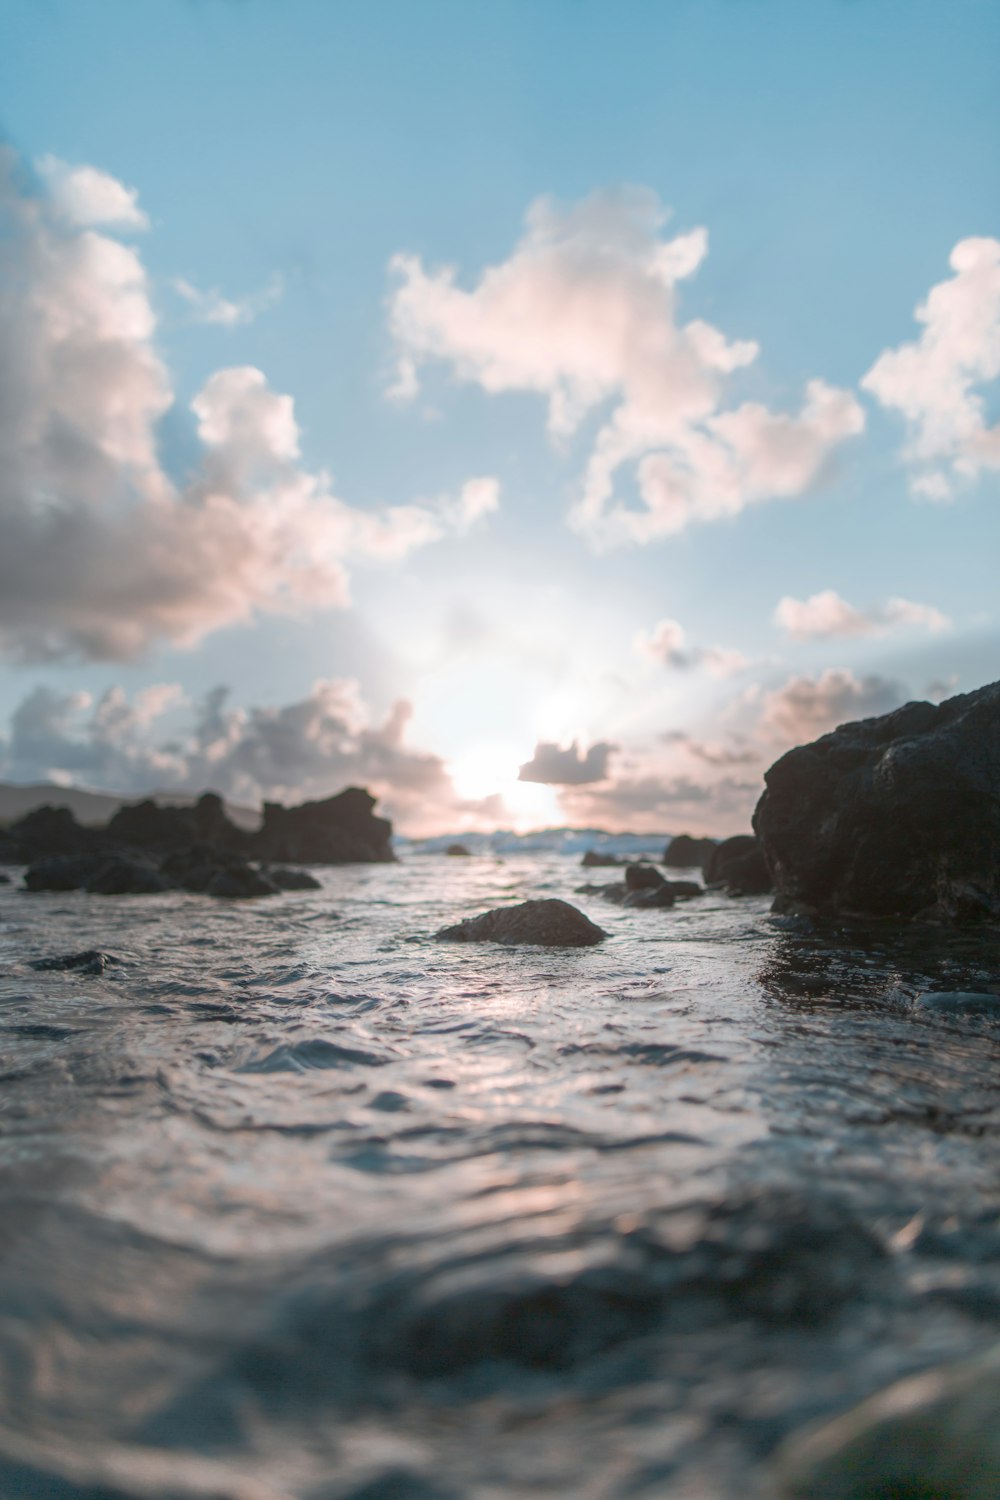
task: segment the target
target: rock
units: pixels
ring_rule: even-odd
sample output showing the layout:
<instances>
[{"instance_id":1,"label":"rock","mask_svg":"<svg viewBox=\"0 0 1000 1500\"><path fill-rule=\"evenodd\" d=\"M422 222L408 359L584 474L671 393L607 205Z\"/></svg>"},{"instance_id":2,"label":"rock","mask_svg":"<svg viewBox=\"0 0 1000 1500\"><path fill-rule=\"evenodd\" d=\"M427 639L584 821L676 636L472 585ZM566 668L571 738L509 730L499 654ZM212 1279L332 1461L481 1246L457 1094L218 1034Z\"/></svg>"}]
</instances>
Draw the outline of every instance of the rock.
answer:
<instances>
[{"instance_id":1,"label":"rock","mask_svg":"<svg viewBox=\"0 0 1000 1500\"><path fill-rule=\"evenodd\" d=\"M107 862L106 856L91 854L74 855L53 855L38 859L30 864L24 875L24 887L30 891L55 891L60 892L80 889L103 869Z\"/></svg>"},{"instance_id":2,"label":"rock","mask_svg":"<svg viewBox=\"0 0 1000 1500\"><path fill-rule=\"evenodd\" d=\"M996 1500L1000 1470L1000 1353L993 1351L980 1359L900 1381L835 1421L787 1444L777 1460L776 1484L783 1500L958 1500Z\"/></svg>"},{"instance_id":3,"label":"rock","mask_svg":"<svg viewBox=\"0 0 1000 1500\"><path fill-rule=\"evenodd\" d=\"M260 873L241 855L234 851L221 849L209 844L196 844L168 854L161 864L161 871L175 886L192 893L235 899L277 894L279 886L268 877Z\"/></svg>"},{"instance_id":4,"label":"rock","mask_svg":"<svg viewBox=\"0 0 1000 1500\"><path fill-rule=\"evenodd\" d=\"M615 854L606 854L593 850L587 850L583 855L581 863L584 868L609 867L620 867L628 862Z\"/></svg>"},{"instance_id":5,"label":"rock","mask_svg":"<svg viewBox=\"0 0 1000 1500\"><path fill-rule=\"evenodd\" d=\"M441 930L435 935L438 940L465 942L493 942L512 945L571 946L592 946L602 941L608 935L571 904L558 899L528 900L518 905L495 909Z\"/></svg>"},{"instance_id":6,"label":"rock","mask_svg":"<svg viewBox=\"0 0 1000 1500\"><path fill-rule=\"evenodd\" d=\"M81 826L68 808L45 805L33 810L9 826L6 837L19 853L16 862L30 863L47 856L80 854L93 851L105 842L99 831Z\"/></svg>"},{"instance_id":7,"label":"rock","mask_svg":"<svg viewBox=\"0 0 1000 1500\"><path fill-rule=\"evenodd\" d=\"M972 1014L1000 1016L1000 994L988 992L924 992L917 996L914 1003L920 1009L948 1014Z\"/></svg>"},{"instance_id":8,"label":"rock","mask_svg":"<svg viewBox=\"0 0 1000 1500\"><path fill-rule=\"evenodd\" d=\"M754 814L754 826L775 880L778 911L802 911L808 914L931 919L953 924L1000 920L1000 682L936 705L914 701L888 715L844 725L810 744L790 751L765 773L766 788Z\"/></svg>"},{"instance_id":9,"label":"rock","mask_svg":"<svg viewBox=\"0 0 1000 1500\"><path fill-rule=\"evenodd\" d=\"M664 878L654 866L646 863L631 863L626 866L624 877L626 887L630 891L653 890L665 884Z\"/></svg>"},{"instance_id":10,"label":"rock","mask_svg":"<svg viewBox=\"0 0 1000 1500\"><path fill-rule=\"evenodd\" d=\"M5 885L11 883L11 878L7 874L0 872L0 885Z\"/></svg>"},{"instance_id":11,"label":"rock","mask_svg":"<svg viewBox=\"0 0 1000 1500\"><path fill-rule=\"evenodd\" d=\"M469 849L460 843L451 843L444 851L447 856L454 857L470 857L470 853Z\"/></svg>"},{"instance_id":12,"label":"rock","mask_svg":"<svg viewBox=\"0 0 1000 1500\"><path fill-rule=\"evenodd\" d=\"M392 862L395 858L391 845L391 822L373 815L375 800L367 791L352 786L334 797L289 808L276 803L265 803L262 828L250 839L247 852L265 861L321 864L356 862Z\"/></svg>"},{"instance_id":13,"label":"rock","mask_svg":"<svg viewBox=\"0 0 1000 1500\"><path fill-rule=\"evenodd\" d=\"M221 797L214 793L205 792L193 807L161 805L150 799L124 806L110 819L106 831L108 837L116 842L151 851L162 851L180 848L197 843L209 843L227 848L239 848L246 840L246 835L227 819Z\"/></svg>"},{"instance_id":14,"label":"rock","mask_svg":"<svg viewBox=\"0 0 1000 1500\"><path fill-rule=\"evenodd\" d=\"M89 977L102 975L108 968L122 967L122 960L115 956L99 950L90 949L78 953L31 961L31 967L38 971L76 972Z\"/></svg>"},{"instance_id":15,"label":"rock","mask_svg":"<svg viewBox=\"0 0 1000 1500\"><path fill-rule=\"evenodd\" d=\"M635 889L627 889L623 904L626 908L669 908L675 904L675 898L666 881L661 881L658 887L642 887Z\"/></svg>"},{"instance_id":16,"label":"rock","mask_svg":"<svg viewBox=\"0 0 1000 1500\"><path fill-rule=\"evenodd\" d=\"M684 833L674 837L667 846L662 863L670 867L703 867L715 848L717 840L707 837L697 838Z\"/></svg>"},{"instance_id":17,"label":"rock","mask_svg":"<svg viewBox=\"0 0 1000 1500\"><path fill-rule=\"evenodd\" d=\"M688 899L700 896L705 894L705 887L694 881L665 881L667 888L675 899Z\"/></svg>"},{"instance_id":18,"label":"rock","mask_svg":"<svg viewBox=\"0 0 1000 1500\"><path fill-rule=\"evenodd\" d=\"M102 852L78 855L56 855L34 861L24 875L25 888L34 891L65 891L81 889L93 894L109 895L158 893L172 888L171 882L163 877L157 869L147 861L128 855Z\"/></svg>"},{"instance_id":19,"label":"rock","mask_svg":"<svg viewBox=\"0 0 1000 1500\"><path fill-rule=\"evenodd\" d=\"M283 891L310 890L321 889L321 882L306 871L283 867L262 867L260 873L262 877L269 881L278 889Z\"/></svg>"},{"instance_id":20,"label":"rock","mask_svg":"<svg viewBox=\"0 0 1000 1500\"><path fill-rule=\"evenodd\" d=\"M21 850L14 840L5 834L0 834L0 865L11 865L23 863Z\"/></svg>"},{"instance_id":21,"label":"rock","mask_svg":"<svg viewBox=\"0 0 1000 1500\"><path fill-rule=\"evenodd\" d=\"M712 851L703 868L706 885L724 887L729 895L768 894L773 888L773 882L760 845L754 835L738 835L722 841Z\"/></svg>"}]
</instances>

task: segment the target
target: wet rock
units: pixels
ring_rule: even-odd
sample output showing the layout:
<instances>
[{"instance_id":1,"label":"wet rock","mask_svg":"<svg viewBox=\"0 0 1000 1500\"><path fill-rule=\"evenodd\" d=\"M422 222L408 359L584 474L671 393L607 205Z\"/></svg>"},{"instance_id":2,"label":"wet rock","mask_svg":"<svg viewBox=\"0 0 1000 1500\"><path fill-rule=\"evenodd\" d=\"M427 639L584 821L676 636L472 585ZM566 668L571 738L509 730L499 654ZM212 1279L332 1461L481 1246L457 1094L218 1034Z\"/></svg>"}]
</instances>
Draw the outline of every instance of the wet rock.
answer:
<instances>
[{"instance_id":1,"label":"wet rock","mask_svg":"<svg viewBox=\"0 0 1000 1500\"><path fill-rule=\"evenodd\" d=\"M99 976L108 969L122 967L123 960L113 955L94 948L73 954L55 956L31 961L30 967L38 971L75 972L88 976Z\"/></svg>"},{"instance_id":2,"label":"wet rock","mask_svg":"<svg viewBox=\"0 0 1000 1500\"><path fill-rule=\"evenodd\" d=\"M0 871L0 885L5 885L11 883L11 877L4 873Z\"/></svg>"},{"instance_id":3,"label":"wet rock","mask_svg":"<svg viewBox=\"0 0 1000 1500\"><path fill-rule=\"evenodd\" d=\"M776 1482L783 1500L996 1500L1000 1470L1000 1355L995 1351L980 1359L907 1379L891 1387L835 1421L788 1444L778 1460Z\"/></svg>"},{"instance_id":4,"label":"wet rock","mask_svg":"<svg viewBox=\"0 0 1000 1500\"><path fill-rule=\"evenodd\" d=\"M703 867L715 848L717 840L706 837L693 837L687 834L674 836L666 847L663 863L670 867Z\"/></svg>"},{"instance_id":5,"label":"wet rock","mask_svg":"<svg viewBox=\"0 0 1000 1500\"><path fill-rule=\"evenodd\" d=\"M967 1014L990 1015L1000 1018L1000 994L988 992L925 992L918 995L914 1003L919 1009L947 1014Z\"/></svg>"},{"instance_id":6,"label":"wet rock","mask_svg":"<svg viewBox=\"0 0 1000 1500\"><path fill-rule=\"evenodd\" d=\"M766 894L773 890L773 881L758 840L752 835L738 835L725 840L715 847L706 861L702 871L707 886L722 887L732 896Z\"/></svg>"},{"instance_id":7,"label":"wet rock","mask_svg":"<svg viewBox=\"0 0 1000 1500\"><path fill-rule=\"evenodd\" d=\"M274 867L266 866L261 868L260 875L281 891L314 890L321 888L321 882L306 871L285 867Z\"/></svg>"},{"instance_id":8,"label":"wet rock","mask_svg":"<svg viewBox=\"0 0 1000 1500\"><path fill-rule=\"evenodd\" d=\"M172 889L171 882L164 877L157 868L146 861L125 856L110 856L83 886L88 893L105 895L140 894L153 894Z\"/></svg>"},{"instance_id":9,"label":"wet rock","mask_svg":"<svg viewBox=\"0 0 1000 1500\"><path fill-rule=\"evenodd\" d=\"M242 899L277 894L279 886L254 868L242 855L207 844L196 844L169 854L162 863L161 872L177 887L192 893L230 899Z\"/></svg>"},{"instance_id":10,"label":"wet rock","mask_svg":"<svg viewBox=\"0 0 1000 1500\"><path fill-rule=\"evenodd\" d=\"M584 868L611 867L620 867L626 864L626 860L613 854L607 854L593 850L589 850L584 853L581 863Z\"/></svg>"},{"instance_id":11,"label":"wet rock","mask_svg":"<svg viewBox=\"0 0 1000 1500\"><path fill-rule=\"evenodd\" d=\"M667 882L661 881L657 887L641 887L637 889L627 889L622 904L628 908L651 909L672 907L675 903L675 897L668 886Z\"/></svg>"},{"instance_id":12,"label":"wet rock","mask_svg":"<svg viewBox=\"0 0 1000 1500\"><path fill-rule=\"evenodd\" d=\"M468 848L460 843L452 843L445 848L445 854L450 857L470 857L470 852Z\"/></svg>"},{"instance_id":13,"label":"wet rock","mask_svg":"<svg viewBox=\"0 0 1000 1500\"><path fill-rule=\"evenodd\" d=\"M329 864L353 862L392 862L395 858L391 844L392 827L389 820L373 816L375 799L365 790L353 786L333 797L288 808L276 803L265 803L262 828L249 842L248 852L261 860L305 864Z\"/></svg>"},{"instance_id":14,"label":"wet rock","mask_svg":"<svg viewBox=\"0 0 1000 1500\"><path fill-rule=\"evenodd\" d=\"M778 909L830 915L932 919L950 924L1000 920L1000 698L1000 682L936 705L915 702L885 716L848 724L782 757L765 775L766 789L754 814L754 826L775 879Z\"/></svg>"},{"instance_id":15,"label":"wet rock","mask_svg":"<svg viewBox=\"0 0 1000 1500\"><path fill-rule=\"evenodd\" d=\"M518 905L495 909L441 930L435 935L438 940L462 942L492 942L511 945L572 946L592 946L602 941L608 935L571 904L558 899L529 900Z\"/></svg>"},{"instance_id":16,"label":"wet rock","mask_svg":"<svg viewBox=\"0 0 1000 1500\"><path fill-rule=\"evenodd\" d=\"M654 866L646 863L631 863L626 867L624 878L626 887L630 892L641 890L653 890L665 884L664 877Z\"/></svg>"},{"instance_id":17,"label":"wet rock","mask_svg":"<svg viewBox=\"0 0 1000 1500\"><path fill-rule=\"evenodd\" d=\"M212 876L205 888L205 894L216 898L231 899L250 899L278 894L278 887L248 864L244 866L219 870Z\"/></svg>"},{"instance_id":18,"label":"wet rock","mask_svg":"<svg viewBox=\"0 0 1000 1500\"><path fill-rule=\"evenodd\" d=\"M51 891L62 892L80 889L101 872L107 863L105 855L82 854L78 855L54 855L38 859L30 864L24 875L24 887L30 891Z\"/></svg>"}]
</instances>

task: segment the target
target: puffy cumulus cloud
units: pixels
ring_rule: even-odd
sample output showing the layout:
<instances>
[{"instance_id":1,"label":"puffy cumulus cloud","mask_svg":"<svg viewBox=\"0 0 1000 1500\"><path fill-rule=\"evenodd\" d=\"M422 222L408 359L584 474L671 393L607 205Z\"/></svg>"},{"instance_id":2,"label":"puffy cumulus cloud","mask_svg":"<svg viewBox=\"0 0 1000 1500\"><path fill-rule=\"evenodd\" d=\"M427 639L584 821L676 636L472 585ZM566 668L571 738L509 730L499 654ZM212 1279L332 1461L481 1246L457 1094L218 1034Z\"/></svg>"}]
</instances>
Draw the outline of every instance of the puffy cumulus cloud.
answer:
<instances>
[{"instance_id":1,"label":"puffy cumulus cloud","mask_svg":"<svg viewBox=\"0 0 1000 1500\"><path fill-rule=\"evenodd\" d=\"M89 226L96 220L129 221L130 188L116 198L101 174L53 167L51 192L28 180L12 151L0 147L0 651L30 659L73 653L104 660L134 657L158 637L189 645L214 628L250 618L256 611L342 605L349 599L345 562L353 556L399 557L416 546L465 529L496 505L496 481L476 480L456 499L396 507L377 515L351 507L332 494L329 476L302 467L292 398L272 391L262 373L254 368L224 369L211 376L192 404L202 445L202 465L188 483L178 487L159 464L157 424L174 400L169 377L154 344L155 323L145 269L135 249Z\"/></svg>"},{"instance_id":2,"label":"puffy cumulus cloud","mask_svg":"<svg viewBox=\"0 0 1000 1500\"><path fill-rule=\"evenodd\" d=\"M810 741L843 723L883 714L900 706L906 699L905 689L898 682L873 674L858 678L847 668L828 668L818 676L794 675L781 686L763 696L759 718L759 731L773 742L795 745Z\"/></svg>"},{"instance_id":3,"label":"puffy cumulus cloud","mask_svg":"<svg viewBox=\"0 0 1000 1500\"><path fill-rule=\"evenodd\" d=\"M658 834L675 832L684 827L693 827L703 832L723 836L748 829L751 814L763 787L758 778L718 777L711 781L659 770L652 763L623 775L606 786L565 790L559 797L566 818L577 825L602 827L617 831Z\"/></svg>"},{"instance_id":4,"label":"puffy cumulus cloud","mask_svg":"<svg viewBox=\"0 0 1000 1500\"><path fill-rule=\"evenodd\" d=\"M289 802L330 795L353 783L369 787L403 831L418 834L467 825L502 823L510 814L500 797L461 798L441 757L410 745L405 735L413 709L404 699L395 703L382 722L374 722L355 680L319 680L304 698L282 706L230 707L228 689L219 686L191 705L175 684L152 685L130 698L117 686L96 700L84 692L60 694L42 686L29 693L11 716L8 734L0 737L0 775L20 781L72 782L137 796L156 790L193 792L211 787L233 801L255 805L265 798Z\"/></svg>"},{"instance_id":5,"label":"puffy cumulus cloud","mask_svg":"<svg viewBox=\"0 0 1000 1500\"><path fill-rule=\"evenodd\" d=\"M882 635L894 628L923 628L936 633L949 629L951 622L948 617L935 607L896 597L891 598L883 605L860 610L843 599L834 590L823 590L802 601L787 595L778 602L773 621L791 636L801 639Z\"/></svg>"},{"instance_id":6,"label":"puffy cumulus cloud","mask_svg":"<svg viewBox=\"0 0 1000 1500\"><path fill-rule=\"evenodd\" d=\"M640 631L635 637L634 646L639 653L669 668L684 671L702 667L716 677L733 676L747 669L750 664L748 658L740 652L717 646L704 647L689 642L686 631L676 620L662 619L648 632Z\"/></svg>"},{"instance_id":7,"label":"puffy cumulus cloud","mask_svg":"<svg viewBox=\"0 0 1000 1500\"><path fill-rule=\"evenodd\" d=\"M264 311L283 297L284 285L281 276L275 276L259 291L244 298L235 300L224 297L218 289L202 291L185 278L175 278L172 283L174 290L186 303L190 309L193 320L200 323L225 327L243 326L252 322Z\"/></svg>"},{"instance_id":8,"label":"puffy cumulus cloud","mask_svg":"<svg viewBox=\"0 0 1000 1500\"><path fill-rule=\"evenodd\" d=\"M533 391L547 400L549 428L556 437L572 434L587 415L611 403L593 446L571 523L597 546L644 541L681 530L691 523L735 514L754 502L798 495L820 478L837 446L864 427L864 414L852 394L813 380L798 414L776 413L754 402L722 410L726 378L756 358L759 346L749 340L732 341L704 320L678 321L677 286L695 273L707 253L707 233L701 227L668 240L661 235L666 215L654 193L636 188L597 195L565 211L543 199L530 209L524 234L508 259L485 270L472 289L459 285L454 267L429 272L417 257L399 254L391 263L396 285L390 301L391 328L400 352L395 395L408 399L418 392L422 364L445 360L460 380L477 383L488 392ZM618 472L634 464L640 507L629 507L615 497Z\"/></svg>"},{"instance_id":9,"label":"puffy cumulus cloud","mask_svg":"<svg viewBox=\"0 0 1000 1500\"><path fill-rule=\"evenodd\" d=\"M124 229L146 230L149 226L148 216L139 206L137 189L128 187L108 173L90 165L72 166L51 155L40 158L37 168L48 186L54 211L74 226L112 226Z\"/></svg>"},{"instance_id":10,"label":"puffy cumulus cloud","mask_svg":"<svg viewBox=\"0 0 1000 1500\"><path fill-rule=\"evenodd\" d=\"M568 747L561 747L554 742L540 741L536 745L531 759L520 766L518 780L560 786L581 785L605 781L610 774L610 760L618 746L607 742L596 742L584 752L574 740Z\"/></svg>"},{"instance_id":11,"label":"puffy cumulus cloud","mask_svg":"<svg viewBox=\"0 0 1000 1500\"><path fill-rule=\"evenodd\" d=\"M860 383L884 406L900 412L910 427L910 440L904 454L914 470L911 489L928 499L942 501L952 497L955 479L974 479L982 470L1000 468L1000 424L988 425L982 387L1000 376L1000 240L982 237L962 240L951 251L950 264L954 276L934 286L914 315L924 326L918 340L884 351Z\"/></svg>"}]
</instances>

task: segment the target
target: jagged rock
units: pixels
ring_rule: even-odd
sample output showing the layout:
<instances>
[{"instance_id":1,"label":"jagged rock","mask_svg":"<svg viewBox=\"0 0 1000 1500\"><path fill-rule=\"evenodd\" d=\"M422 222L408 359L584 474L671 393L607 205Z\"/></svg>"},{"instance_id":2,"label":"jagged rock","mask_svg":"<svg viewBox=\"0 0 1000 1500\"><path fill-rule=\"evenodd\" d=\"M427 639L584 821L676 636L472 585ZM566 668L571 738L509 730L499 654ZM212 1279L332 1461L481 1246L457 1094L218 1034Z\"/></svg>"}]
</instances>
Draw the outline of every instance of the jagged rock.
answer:
<instances>
[{"instance_id":1,"label":"jagged rock","mask_svg":"<svg viewBox=\"0 0 1000 1500\"><path fill-rule=\"evenodd\" d=\"M262 867L260 873L263 878L269 881L280 890L284 891L307 890L321 889L321 882L306 871L283 867Z\"/></svg>"},{"instance_id":2,"label":"jagged rock","mask_svg":"<svg viewBox=\"0 0 1000 1500\"><path fill-rule=\"evenodd\" d=\"M663 862L667 866L676 868L703 867L716 847L717 840L707 837L694 837L687 834L674 836L666 847Z\"/></svg>"},{"instance_id":3,"label":"jagged rock","mask_svg":"<svg viewBox=\"0 0 1000 1500\"><path fill-rule=\"evenodd\" d=\"M890 714L842 726L809 745L788 752L765 775L766 788L754 814L754 826L776 882L776 910L815 914L928 919L957 924L1000 918L1000 682L936 705L914 702Z\"/></svg>"},{"instance_id":4,"label":"jagged rock","mask_svg":"<svg viewBox=\"0 0 1000 1500\"><path fill-rule=\"evenodd\" d=\"M111 954L99 950L91 949L82 952L31 961L30 967L38 971L76 972L89 977L95 977L102 974L109 968L117 968L122 966L122 960Z\"/></svg>"},{"instance_id":5,"label":"jagged rock","mask_svg":"<svg viewBox=\"0 0 1000 1500\"><path fill-rule=\"evenodd\" d=\"M513 945L570 946L592 946L602 941L608 935L571 904L558 899L528 900L515 906L495 909L441 930L435 935L438 940L465 942L491 942Z\"/></svg>"},{"instance_id":6,"label":"jagged rock","mask_svg":"<svg viewBox=\"0 0 1000 1500\"><path fill-rule=\"evenodd\" d=\"M776 1483L782 1500L967 1500L995 1500L1000 1469L1000 1353L995 1350L977 1360L902 1380L828 1425L788 1443L777 1461Z\"/></svg>"},{"instance_id":7,"label":"jagged rock","mask_svg":"<svg viewBox=\"0 0 1000 1500\"><path fill-rule=\"evenodd\" d=\"M737 835L721 842L712 851L703 868L706 886L723 886L730 895L748 895L765 894L773 890L773 881L758 840L752 835Z\"/></svg>"},{"instance_id":8,"label":"jagged rock","mask_svg":"<svg viewBox=\"0 0 1000 1500\"><path fill-rule=\"evenodd\" d=\"M250 840L248 852L262 860L311 864L327 864L353 862L392 862L395 858L391 845L391 823L373 815L375 800L367 791L352 786L334 797L289 808L276 803L265 803L262 829Z\"/></svg>"},{"instance_id":9,"label":"jagged rock","mask_svg":"<svg viewBox=\"0 0 1000 1500\"><path fill-rule=\"evenodd\" d=\"M69 808L45 805L33 810L10 825L7 831L7 839L17 849L18 859L12 862L28 863L49 856L82 854L99 848L105 841L102 834L79 824Z\"/></svg>"},{"instance_id":10,"label":"jagged rock","mask_svg":"<svg viewBox=\"0 0 1000 1500\"><path fill-rule=\"evenodd\" d=\"M447 856L454 857L470 857L470 852L468 848L460 843L451 843L444 851Z\"/></svg>"},{"instance_id":11,"label":"jagged rock","mask_svg":"<svg viewBox=\"0 0 1000 1500\"><path fill-rule=\"evenodd\" d=\"M626 860L613 854L607 854L592 850L587 850L583 855L581 863L584 868L611 867L620 867L626 864Z\"/></svg>"},{"instance_id":12,"label":"jagged rock","mask_svg":"<svg viewBox=\"0 0 1000 1500\"><path fill-rule=\"evenodd\" d=\"M108 837L116 842L151 851L160 851L180 848L197 843L209 843L227 848L240 848L246 837L226 816L222 799L216 793L206 792L193 807L161 805L150 799L124 806L110 819L106 831Z\"/></svg>"}]
</instances>

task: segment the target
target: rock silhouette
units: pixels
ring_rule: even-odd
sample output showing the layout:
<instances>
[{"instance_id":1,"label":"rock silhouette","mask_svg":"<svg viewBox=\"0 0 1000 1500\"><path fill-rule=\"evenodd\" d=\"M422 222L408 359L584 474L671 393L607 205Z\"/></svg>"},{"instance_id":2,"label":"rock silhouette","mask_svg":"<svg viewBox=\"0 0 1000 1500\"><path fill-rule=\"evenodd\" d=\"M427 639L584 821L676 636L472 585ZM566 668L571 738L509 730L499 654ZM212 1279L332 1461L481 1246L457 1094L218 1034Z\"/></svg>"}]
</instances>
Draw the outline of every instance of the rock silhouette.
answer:
<instances>
[{"instance_id":1,"label":"rock silhouette","mask_svg":"<svg viewBox=\"0 0 1000 1500\"><path fill-rule=\"evenodd\" d=\"M460 942L490 942L513 945L568 946L592 946L603 941L607 934L577 909L565 901L554 899L528 900L512 907L497 908L441 930L435 935L438 940Z\"/></svg>"},{"instance_id":2,"label":"rock silhouette","mask_svg":"<svg viewBox=\"0 0 1000 1500\"><path fill-rule=\"evenodd\" d=\"M703 867L703 875L707 886L724 887L728 894L735 896L765 894L773 889L772 877L757 839L752 835L738 835L723 841L712 850Z\"/></svg>"},{"instance_id":3,"label":"rock silhouette","mask_svg":"<svg viewBox=\"0 0 1000 1500\"><path fill-rule=\"evenodd\" d=\"M663 861L666 866L677 868L703 867L716 847L717 840L707 837L696 837L686 834L681 834L672 838L665 851Z\"/></svg>"}]
</instances>

